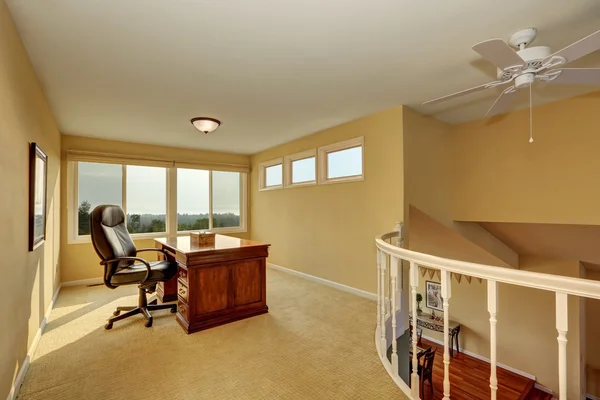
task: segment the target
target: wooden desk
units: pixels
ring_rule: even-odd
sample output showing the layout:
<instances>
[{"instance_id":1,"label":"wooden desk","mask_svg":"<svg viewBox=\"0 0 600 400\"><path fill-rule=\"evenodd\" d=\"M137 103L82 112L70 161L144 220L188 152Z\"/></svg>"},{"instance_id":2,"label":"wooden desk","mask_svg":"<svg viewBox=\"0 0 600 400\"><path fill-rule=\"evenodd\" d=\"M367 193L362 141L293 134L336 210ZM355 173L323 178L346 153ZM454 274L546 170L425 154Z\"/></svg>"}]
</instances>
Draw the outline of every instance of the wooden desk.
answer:
<instances>
[{"instance_id":1,"label":"wooden desk","mask_svg":"<svg viewBox=\"0 0 600 400\"><path fill-rule=\"evenodd\" d=\"M424 312L417 316L417 326L422 328L431 330L439 332L444 332L444 321L438 321L431 319L431 314ZM460 353L459 341L458 341L461 325L457 322L449 319L450 352L451 358L453 355L454 343L456 346L456 350ZM409 324L413 327L413 316L411 311L409 314Z\"/></svg>"},{"instance_id":2,"label":"wooden desk","mask_svg":"<svg viewBox=\"0 0 600 400\"><path fill-rule=\"evenodd\" d=\"M157 285L157 295L161 301L178 301L177 321L187 333L191 333L268 312L266 301L266 259L268 255L268 244L221 235L216 235L215 245L199 247L191 244L189 236L155 239L155 247L163 250L178 263L178 274L170 281Z\"/></svg>"}]
</instances>

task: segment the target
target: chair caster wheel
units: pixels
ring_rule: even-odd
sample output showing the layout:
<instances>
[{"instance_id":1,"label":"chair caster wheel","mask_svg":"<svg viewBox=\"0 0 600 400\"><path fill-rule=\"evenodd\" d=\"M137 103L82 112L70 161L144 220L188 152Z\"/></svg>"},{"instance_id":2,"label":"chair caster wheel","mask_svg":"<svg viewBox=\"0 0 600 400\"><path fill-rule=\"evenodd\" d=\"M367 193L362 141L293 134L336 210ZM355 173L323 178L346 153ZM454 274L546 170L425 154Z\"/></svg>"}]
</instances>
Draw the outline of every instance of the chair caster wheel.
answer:
<instances>
[{"instance_id":1,"label":"chair caster wheel","mask_svg":"<svg viewBox=\"0 0 600 400\"><path fill-rule=\"evenodd\" d=\"M172 308L171 311L171 313L176 313L177 312L177 308Z\"/></svg>"},{"instance_id":2,"label":"chair caster wheel","mask_svg":"<svg viewBox=\"0 0 600 400\"><path fill-rule=\"evenodd\" d=\"M104 326L105 330L109 330L112 329L113 325L112 323L108 323Z\"/></svg>"},{"instance_id":3,"label":"chair caster wheel","mask_svg":"<svg viewBox=\"0 0 600 400\"><path fill-rule=\"evenodd\" d=\"M145 324L145 327L151 327L153 323L153 321L151 317Z\"/></svg>"},{"instance_id":4,"label":"chair caster wheel","mask_svg":"<svg viewBox=\"0 0 600 400\"><path fill-rule=\"evenodd\" d=\"M113 314L115 316L119 316L121 312L122 311L116 310L118 311L114 311Z\"/></svg>"}]
</instances>

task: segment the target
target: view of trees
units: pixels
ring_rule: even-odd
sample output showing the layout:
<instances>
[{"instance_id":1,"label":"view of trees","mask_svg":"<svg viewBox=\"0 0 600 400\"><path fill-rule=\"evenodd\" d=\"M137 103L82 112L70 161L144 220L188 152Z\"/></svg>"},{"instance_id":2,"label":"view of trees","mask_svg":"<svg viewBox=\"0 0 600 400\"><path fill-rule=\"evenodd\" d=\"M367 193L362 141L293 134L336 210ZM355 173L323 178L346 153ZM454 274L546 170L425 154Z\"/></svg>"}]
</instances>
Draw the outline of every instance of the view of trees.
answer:
<instances>
[{"instance_id":1,"label":"view of trees","mask_svg":"<svg viewBox=\"0 0 600 400\"><path fill-rule=\"evenodd\" d=\"M86 235L90 234L90 218L91 204L87 201L83 201L80 205L78 209L78 235Z\"/></svg>"},{"instance_id":2,"label":"view of trees","mask_svg":"<svg viewBox=\"0 0 600 400\"><path fill-rule=\"evenodd\" d=\"M209 229L209 215L207 214L178 214L178 231L182 231L206 229ZM233 213L213 213L213 227L236 227L240 225L240 216Z\"/></svg>"},{"instance_id":3,"label":"view of trees","mask_svg":"<svg viewBox=\"0 0 600 400\"><path fill-rule=\"evenodd\" d=\"M166 214L127 214L127 228L130 233L166 232ZM209 229L209 214L178 214L178 231ZM90 220L91 204L87 201L83 201L78 208L78 235L86 235L90 234ZM240 225L240 216L233 213L218 213L213 215L213 227L236 227Z\"/></svg>"}]
</instances>

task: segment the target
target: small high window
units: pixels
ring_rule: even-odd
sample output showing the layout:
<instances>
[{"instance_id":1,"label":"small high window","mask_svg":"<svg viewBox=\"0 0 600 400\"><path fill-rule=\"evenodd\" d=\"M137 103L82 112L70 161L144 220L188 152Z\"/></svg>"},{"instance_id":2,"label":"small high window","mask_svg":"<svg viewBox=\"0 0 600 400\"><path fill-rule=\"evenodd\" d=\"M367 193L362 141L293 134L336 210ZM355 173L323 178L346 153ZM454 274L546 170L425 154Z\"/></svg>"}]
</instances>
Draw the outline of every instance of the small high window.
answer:
<instances>
[{"instance_id":1,"label":"small high window","mask_svg":"<svg viewBox=\"0 0 600 400\"><path fill-rule=\"evenodd\" d=\"M283 187L283 161L282 157L277 159L261 163L259 167L259 190L266 190L279 189Z\"/></svg>"},{"instance_id":2,"label":"small high window","mask_svg":"<svg viewBox=\"0 0 600 400\"><path fill-rule=\"evenodd\" d=\"M284 157L285 171L285 187L292 187L312 185L316 185L316 152L314 149Z\"/></svg>"},{"instance_id":3,"label":"small high window","mask_svg":"<svg viewBox=\"0 0 600 400\"><path fill-rule=\"evenodd\" d=\"M364 175L363 167L364 161L364 151L363 153L364 142L363 137L357 138L325 146L319 148L318 152L319 156L319 184L323 184L364 180Z\"/></svg>"}]
</instances>

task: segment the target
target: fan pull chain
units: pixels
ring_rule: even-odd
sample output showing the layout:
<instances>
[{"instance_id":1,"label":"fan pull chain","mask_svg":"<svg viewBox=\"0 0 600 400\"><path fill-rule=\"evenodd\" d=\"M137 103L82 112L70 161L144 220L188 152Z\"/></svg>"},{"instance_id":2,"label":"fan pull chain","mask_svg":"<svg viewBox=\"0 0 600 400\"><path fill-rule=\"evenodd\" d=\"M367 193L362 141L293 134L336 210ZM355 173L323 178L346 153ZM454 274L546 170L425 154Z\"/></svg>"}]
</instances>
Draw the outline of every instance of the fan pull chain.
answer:
<instances>
[{"instance_id":1,"label":"fan pull chain","mask_svg":"<svg viewBox=\"0 0 600 400\"><path fill-rule=\"evenodd\" d=\"M532 113L532 88L533 84L532 82L529 86L530 96L530 134L529 143L533 143L533 132Z\"/></svg>"}]
</instances>

